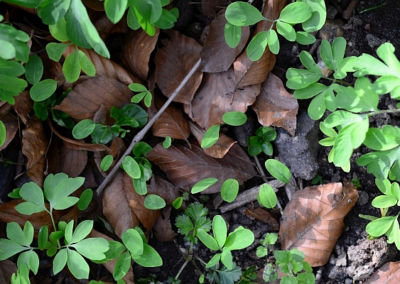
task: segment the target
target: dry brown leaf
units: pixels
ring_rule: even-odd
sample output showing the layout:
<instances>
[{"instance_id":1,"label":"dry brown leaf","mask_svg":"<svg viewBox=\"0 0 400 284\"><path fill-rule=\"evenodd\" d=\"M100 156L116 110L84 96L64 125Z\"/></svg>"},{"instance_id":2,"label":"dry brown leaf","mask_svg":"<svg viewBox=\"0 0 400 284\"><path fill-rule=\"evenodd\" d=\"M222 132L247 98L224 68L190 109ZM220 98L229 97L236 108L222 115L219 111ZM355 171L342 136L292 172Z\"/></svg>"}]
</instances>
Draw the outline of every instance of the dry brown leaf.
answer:
<instances>
[{"instance_id":1,"label":"dry brown leaf","mask_svg":"<svg viewBox=\"0 0 400 284\"><path fill-rule=\"evenodd\" d=\"M16 133L17 133L19 126L17 117L16 117L10 113L8 113L3 116L2 116L0 120L3 122L6 128L6 138L4 143L0 147L0 151L1 151L6 148L9 144L14 138Z\"/></svg>"},{"instance_id":2,"label":"dry brown leaf","mask_svg":"<svg viewBox=\"0 0 400 284\"><path fill-rule=\"evenodd\" d=\"M227 44L224 35L224 28L227 21L224 14L221 14L213 20L210 25L210 29L202 49L201 53L202 72L222 72L227 70L232 64L235 59L242 51L246 44L248 40L250 34L250 30L248 26L242 27L242 35L239 43L236 48L230 48Z\"/></svg>"},{"instance_id":3,"label":"dry brown leaf","mask_svg":"<svg viewBox=\"0 0 400 284\"><path fill-rule=\"evenodd\" d=\"M29 112L31 111L33 104L33 102L30 97L29 92L30 91L25 91L16 96L15 99L15 103L13 107L15 111L24 124L26 124L29 119Z\"/></svg>"},{"instance_id":4,"label":"dry brown leaf","mask_svg":"<svg viewBox=\"0 0 400 284\"><path fill-rule=\"evenodd\" d=\"M11 278L12 274L17 273L17 267L15 263L9 260L2 260L4 261L0 261L0 283L11 283Z\"/></svg>"},{"instance_id":5,"label":"dry brown leaf","mask_svg":"<svg viewBox=\"0 0 400 284\"><path fill-rule=\"evenodd\" d=\"M26 128L22 132L22 152L27 158L26 173L32 181L33 181L41 187L42 187L44 178L44 172L46 164L46 160L45 156L48 145L48 141L45 135L42 123L39 119L34 116L27 123Z\"/></svg>"},{"instance_id":6,"label":"dry brown leaf","mask_svg":"<svg viewBox=\"0 0 400 284\"><path fill-rule=\"evenodd\" d=\"M157 83L163 93L166 97L170 97L173 92L200 58L201 46L193 39L185 36L174 30L169 30L167 33L170 38L165 46L157 51L155 58ZM193 97L201 82L202 78L202 72L198 69L192 76L178 94L173 101L188 104L192 101Z\"/></svg>"},{"instance_id":7,"label":"dry brown leaf","mask_svg":"<svg viewBox=\"0 0 400 284\"><path fill-rule=\"evenodd\" d=\"M113 61L99 55L93 50L88 50L83 48L79 48L91 61L95 65L96 71L96 76L105 76L117 80L122 83L126 85L133 83L141 83L141 80L125 70L125 69ZM70 54L76 50L76 48L74 45L70 45L64 52L63 56L66 57Z\"/></svg>"},{"instance_id":8,"label":"dry brown leaf","mask_svg":"<svg viewBox=\"0 0 400 284\"><path fill-rule=\"evenodd\" d=\"M278 231L279 229L279 224L277 220L267 211L264 209L260 207L258 207L255 209L246 208L244 212L246 215L256 219L259 221L269 225L273 231Z\"/></svg>"},{"instance_id":9,"label":"dry brown leaf","mask_svg":"<svg viewBox=\"0 0 400 284\"><path fill-rule=\"evenodd\" d=\"M240 184L253 177L256 173L247 154L243 151L241 147L235 144L225 156L221 159L216 159L209 156L197 145L192 144L190 148L181 144L173 145L166 150L159 142L147 156L147 158L158 166L165 172L172 183L188 192L190 191L193 185L203 179L213 177L219 179L217 183L202 192L208 194L219 192L223 182L227 179L232 178L237 179Z\"/></svg>"},{"instance_id":10,"label":"dry brown leaf","mask_svg":"<svg viewBox=\"0 0 400 284\"><path fill-rule=\"evenodd\" d=\"M108 111L114 106L119 107L129 103L132 96L132 93L127 86L114 79L103 76L96 77L86 80L75 87L60 104L53 108L62 111L68 114L75 119L79 121L85 119L93 119L95 113L97 112L101 105L104 105Z\"/></svg>"},{"instance_id":11,"label":"dry brown leaf","mask_svg":"<svg viewBox=\"0 0 400 284\"><path fill-rule=\"evenodd\" d=\"M171 205L176 198L180 197L179 189L175 186L166 180L160 177L156 176L154 176L151 180L148 189L148 193L159 195L161 197L165 200L167 204Z\"/></svg>"},{"instance_id":12,"label":"dry brown leaf","mask_svg":"<svg viewBox=\"0 0 400 284\"><path fill-rule=\"evenodd\" d=\"M328 262L331 252L342 232L344 227L343 219L355 204L358 198L358 192L350 183L344 186L340 183L331 183L325 185L308 187L295 193L289 203L284 210L279 234L283 249L286 250L296 248L305 254L305 261L309 262L312 267L321 266Z\"/></svg>"},{"instance_id":13,"label":"dry brown leaf","mask_svg":"<svg viewBox=\"0 0 400 284\"><path fill-rule=\"evenodd\" d=\"M213 125L220 124L225 124L222 120L222 115L231 111L237 111L245 113L247 111L247 107L253 104L260 92L260 85L247 86L241 89L237 88L237 82L235 82L234 70L231 68L223 73L209 73L205 74L201 85L190 105L185 105L185 112L201 127L207 129Z\"/></svg>"},{"instance_id":14,"label":"dry brown leaf","mask_svg":"<svg viewBox=\"0 0 400 284\"><path fill-rule=\"evenodd\" d=\"M83 0L83 3L90 8L96 11L104 11L104 3L103 1L95 0Z\"/></svg>"},{"instance_id":15,"label":"dry brown leaf","mask_svg":"<svg viewBox=\"0 0 400 284\"><path fill-rule=\"evenodd\" d=\"M216 14L217 10L221 9L222 7L226 7L227 5L227 0L202 0L201 3L202 7L201 5L202 14L207 17L210 18L214 18Z\"/></svg>"},{"instance_id":16,"label":"dry brown leaf","mask_svg":"<svg viewBox=\"0 0 400 284\"><path fill-rule=\"evenodd\" d=\"M297 119L296 118L298 110L298 102L293 96L293 95L287 92L282 82L278 77L271 73L267 76L267 80L261 85L261 91L255 102L252 106L258 117L258 120L261 125L270 126L282 127L286 130L293 136L295 135Z\"/></svg>"},{"instance_id":17,"label":"dry brown leaf","mask_svg":"<svg viewBox=\"0 0 400 284\"><path fill-rule=\"evenodd\" d=\"M212 157L217 158L223 158L232 146L237 142L228 136L220 132L219 137L219 138L215 144L209 148L203 149L206 154ZM205 130L201 128L196 124L191 122L190 124L190 128L191 132L198 142L199 142L200 145L205 132Z\"/></svg>"},{"instance_id":18,"label":"dry brown leaf","mask_svg":"<svg viewBox=\"0 0 400 284\"><path fill-rule=\"evenodd\" d=\"M127 284L134 284L134 277L132 267L131 265L128 271L124 277L122 278L125 282ZM93 229L90 233L89 236L89 237L96 238L102 238L107 240L108 241L112 241L113 239ZM117 259L114 259L102 264L104 265L104 267L112 274L114 271L115 266L117 261Z\"/></svg>"},{"instance_id":19,"label":"dry brown leaf","mask_svg":"<svg viewBox=\"0 0 400 284\"><path fill-rule=\"evenodd\" d=\"M172 228L170 220L171 206L167 206L162 209L161 214L153 228L155 235L158 241L163 242L168 242L174 240L172 239L178 235L178 234L172 230Z\"/></svg>"},{"instance_id":20,"label":"dry brown leaf","mask_svg":"<svg viewBox=\"0 0 400 284\"><path fill-rule=\"evenodd\" d=\"M133 187L133 180L125 173L118 171L114 178L105 190L103 197L103 212L109 222L114 229L115 233L121 238L123 232L130 228L133 228L139 225L139 222L149 231L154 225L159 215L159 210L150 210L144 207L144 197L137 194Z\"/></svg>"},{"instance_id":21,"label":"dry brown leaf","mask_svg":"<svg viewBox=\"0 0 400 284\"><path fill-rule=\"evenodd\" d=\"M263 83L274 66L276 61L276 56L270 52L269 48L267 48L262 56L259 60L254 62L248 59L246 52L247 51L243 51L241 55L237 59L234 63L235 79L237 83L239 88L243 88L245 86ZM269 19L275 19L279 18L280 12L284 8L286 4L286 0L268 0L265 4L263 12L263 16ZM255 35L259 32L269 30L273 22L267 21L262 21L257 24Z\"/></svg>"},{"instance_id":22,"label":"dry brown leaf","mask_svg":"<svg viewBox=\"0 0 400 284\"><path fill-rule=\"evenodd\" d=\"M106 14L102 14L98 19L92 19L94 25L100 36L103 40L104 41L106 41L107 36L114 33L125 34L130 30L127 25L126 16L123 17L118 23L114 24L109 20ZM112 52L112 49L115 48L119 49L121 47L114 45L110 44L109 47L111 49L110 52Z\"/></svg>"},{"instance_id":23,"label":"dry brown leaf","mask_svg":"<svg viewBox=\"0 0 400 284\"><path fill-rule=\"evenodd\" d=\"M56 128L54 128L50 120L48 120L49 126L50 124L51 129L57 137L58 137L63 141L64 145L71 149L76 150L85 150L95 152L102 151L106 151L108 152L112 150L105 145L101 144L90 144L82 142L79 141L74 139L70 139L62 135L58 132Z\"/></svg>"},{"instance_id":24,"label":"dry brown leaf","mask_svg":"<svg viewBox=\"0 0 400 284\"><path fill-rule=\"evenodd\" d=\"M152 127L152 132L154 136L161 137L165 137L169 136L174 139L178 139L186 141L190 134L190 129L188 119L184 115L182 109L170 104L166 109L156 121ZM149 120L153 117L166 101L162 96L155 95L152 106L148 110L149 116Z\"/></svg>"},{"instance_id":25,"label":"dry brown leaf","mask_svg":"<svg viewBox=\"0 0 400 284\"><path fill-rule=\"evenodd\" d=\"M143 81L147 80L149 69L149 65L150 57L157 43L160 31L156 27L156 32L154 36L150 36L142 29L134 31L130 31L126 37L122 52L122 61L133 73L138 75Z\"/></svg>"},{"instance_id":26,"label":"dry brown leaf","mask_svg":"<svg viewBox=\"0 0 400 284\"><path fill-rule=\"evenodd\" d=\"M59 155L60 161L60 172L62 172L73 178L77 177L81 174L87 163L88 158L87 156L87 152L82 150L74 150L67 147L63 144L60 149Z\"/></svg>"},{"instance_id":27,"label":"dry brown leaf","mask_svg":"<svg viewBox=\"0 0 400 284\"><path fill-rule=\"evenodd\" d=\"M376 283L383 284L396 284L400 283L400 262L388 262L378 269L369 279L364 282L364 284L372 284Z\"/></svg>"}]
</instances>

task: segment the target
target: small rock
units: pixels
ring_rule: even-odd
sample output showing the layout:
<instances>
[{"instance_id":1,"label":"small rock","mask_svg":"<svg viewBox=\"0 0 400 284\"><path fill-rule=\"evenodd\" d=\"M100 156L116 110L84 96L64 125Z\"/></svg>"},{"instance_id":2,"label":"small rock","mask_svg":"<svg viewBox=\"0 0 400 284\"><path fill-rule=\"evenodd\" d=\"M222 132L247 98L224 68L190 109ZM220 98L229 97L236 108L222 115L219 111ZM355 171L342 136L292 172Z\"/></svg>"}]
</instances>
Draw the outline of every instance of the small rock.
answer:
<instances>
[{"instance_id":1,"label":"small rock","mask_svg":"<svg viewBox=\"0 0 400 284\"><path fill-rule=\"evenodd\" d=\"M334 18L335 20L336 14L337 16L338 11L334 6L330 5L328 5L327 8L327 19L333 20Z\"/></svg>"},{"instance_id":2,"label":"small rock","mask_svg":"<svg viewBox=\"0 0 400 284\"><path fill-rule=\"evenodd\" d=\"M369 46L374 49L374 48L379 46L385 41L383 41L377 37L371 34L367 34L366 37Z\"/></svg>"},{"instance_id":3,"label":"small rock","mask_svg":"<svg viewBox=\"0 0 400 284\"><path fill-rule=\"evenodd\" d=\"M346 275L345 270L345 268L336 266L333 266L329 273L329 278L332 279L338 280L342 282L342 284L344 280Z\"/></svg>"},{"instance_id":4,"label":"small rock","mask_svg":"<svg viewBox=\"0 0 400 284\"><path fill-rule=\"evenodd\" d=\"M296 177L307 180L310 180L315 177L319 167L317 161L317 155L319 147L318 140L319 131L318 122L313 120L304 112L298 117L296 134L293 138L286 130L279 128L275 144L279 152L279 159L291 169L291 173Z\"/></svg>"},{"instance_id":5,"label":"small rock","mask_svg":"<svg viewBox=\"0 0 400 284\"><path fill-rule=\"evenodd\" d=\"M362 206L363 205L367 204L369 199L368 193L364 191L360 190L358 190L358 193L359 197L357 201L357 204Z\"/></svg>"},{"instance_id":6,"label":"small rock","mask_svg":"<svg viewBox=\"0 0 400 284\"><path fill-rule=\"evenodd\" d=\"M346 278L345 280L345 284L353 284L353 280L349 278Z\"/></svg>"},{"instance_id":7,"label":"small rock","mask_svg":"<svg viewBox=\"0 0 400 284\"><path fill-rule=\"evenodd\" d=\"M344 23L343 21L339 20L331 20L327 19L326 22L319 32L319 38L327 40L330 42L334 42L332 41L337 37L342 37L344 33L342 28L340 27L345 24Z\"/></svg>"}]
</instances>

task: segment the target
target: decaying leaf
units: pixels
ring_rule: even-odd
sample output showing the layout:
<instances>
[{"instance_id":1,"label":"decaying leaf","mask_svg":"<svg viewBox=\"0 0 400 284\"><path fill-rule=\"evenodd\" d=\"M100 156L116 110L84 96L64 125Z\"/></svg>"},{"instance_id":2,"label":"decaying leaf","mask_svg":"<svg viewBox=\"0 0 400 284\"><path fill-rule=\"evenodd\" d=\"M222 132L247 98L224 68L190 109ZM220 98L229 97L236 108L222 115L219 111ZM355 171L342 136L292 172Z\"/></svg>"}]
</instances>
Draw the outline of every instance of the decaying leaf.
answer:
<instances>
[{"instance_id":1,"label":"decaying leaf","mask_svg":"<svg viewBox=\"0 0 400 284\"><path fill-rule=\"evenodd\" d=\"M227 44L224 35L224 28L227 21L224 14L219 14L211 23L209 32L205 41L201 52L202 66L203 66L202 71L205 72L222 72L227 70L232 64L235 59L244 48L248 40L250 34L250 30L248 26L242 28L242 35L239 43L236 48L230 48Z\"/></svg>"},{"instance_id":2,"label":"decaying leaf","mask_svg":"<svg viewBox=\"0 0 400 284\"><path fill-rule=\"evenodd\" d=\"M150 36L142 29L134 31L130 31L126 37L122 52L122 61L133 73L138 75L142 80L146 80L149 72L149 65L150 57L157 43L160 31L156 27L156 32L154 36Z\"/></svg>"},{"instance_id":3,"label":"decaying leaf","mask_svg":"<svg viewBox=\"0 0 400 284\"><path fill-rule=\"evenodd\" d=\"M155 58L157 83L165 97L170 97L173 92L200 58L201 46L193 39L185 36L174 30L171 30L167 32L170 38L165 46L157 51ZM174 101L186 104L190 104L194 95L200 84L202 79L202 72L197 70L177 95Z\"/></svg>"},{"instance_id":4,"label":"decaying leaf","mask_svg":"<svg viewBox=\"0 0 400 284\"><path fill-rule=\"evenodd\" d=\"M15 111L24 124L26 124L29 119L29 112L30 112L33 105L33 102L30 97L29 92L30 91L25 91L16 96L15 99L15 103L13 107Z\"/></svg>"},{"instance_id":5,"label":"decaying leaf","mask_svg":"<svg viewBox=\"0 0 400 284\"><path fill-rule=\"evenodd\" d=\"M364 282L366 284L372 284L376 283L383 284L396 284L400 283L400 262L388 262L378 269L369 279Z\"/></svg>"},{"instance_id":6,"label":"decaying leaf","mask_svg":"<svg viewBox=\"0 0 400 284\"><path fill-rule=\"evenodd\" d=\"M163 137L169 136L174 139L178 139L186 141L190 134L189 123L187 117L185 117L182 109L172 104L171 103L156 121L152 127L152 132L154 136ZM163 97L155 95L151 106L148 110L149 115L149 119L151 119L163 105L166 101Z\"/></svg>"},{"instance_id":7,"label":"decaying leaf","mask_svg":"<svg viewBox=\"0 0 400 284\"><path fill-rule=\"evenodd\" d=\"M79 48L91 61L94 65L96 69L96 76L105 76L117 80L122 83L126 85L133 83L141 83L140 79L134 76L128 72L122 67L113 61L97 54L94 50L89 49ZM75 45L70 45L65 51L63 55L66 57L70 54L75 51L76 48Z\"/></svg>"},{"instance_id":8,"label":"decaying leaf","mask_svg":"<svg viewBox=\"0 0 400 284\"><path fill-rule=\"evenodd\" d=\"M26 128L22 132L22 152L27 158L26 174L30 177L29 178L41 187L43 186L44 176L44 172L46 164L46 160L45 156L48 144L48 141L43 128L42 122L34 115L27 123Z\"/></svg>"},{"instance_id":9,"label":"decaying leaf","mask_svg":"<svg viewBox=\"0 0 400 284\"><path fill-rule=\"evenodd\" d=\"M71 149L67 147L63 144L60 149L59 156L60 160L59 162L60 172L62 172L66 174L70 177L74 178L79 176L85 167L87 163L88 158L87 156L87 152L82 150L77 150Z\"/></svg>"},{"instance_id":10,"label":"decaying leaf","mask_svg":"<svg viewBox=\"0 0 400 284\"><path fill-rule=\"evenodd\" d=\"M137 194L133 187L133 180L124 172L119 171L105 190L103 197L103 212L107 219L114 229L115 233L121 238L123 232L130 228L133 228L141 223L149 231L154 225L159 215L159 210L150 210L144 207L144 197Z\"/></svg>"},{"instance_id":11,"label":"decaying leaf","mask_svg":"<svg viewBox=\"0 0 400 284\"><path fill-rule=\"evenodd\" d=\"M191 104L192 105L185 105L185 112L201 127L207 129L213 125L218 124L224 124L222 117L224 113L233 111L246 112L248 107L254 103L260 91L260 85L247 86L241 89L237 88L237 83L235 80L234 70L231 68L223 73L209 73L205 74L202 83Z\"/></svg>"},{"instance_id":12,"label":"decaying leaf","mask_svg":"<svg viewBox=\"0 0 400 284\"><path fill-rule=\"evenodd\" d=\"M11 278L12 274L17 273L17 267L16 263L15 263L10 260L3 260L5 261L0 261L0 283L11 283Z\"/></svg>"},{"instance_id":13,"label":"decaying leaf","mask_svg":"<svg viewBox=\"0 0 400 284\"><path fill-rule=\"evenodd\" d=\"M93 119L94 115L100 107L102 105L104 105L108 111L114 106L119 107L129 103L132 96L132 93L127 86L114 79L103 76L88 79L76 86L67 96L60 105L55 106L54 109L62 111L68 114L76 120Z\"/></svg>"},{"instance_id":14,"label":"decaying leaf","mask_svg":"<svg viewBox=\"0 0 400 284\"><path fill-rule=\"evenodd\" d=\"M324 265L329 260L330 254L342 232L344 227L343 219L355 204L358 198L358 193L356 189L349 184L344 186L340 183L332 183L324 185L308 187L295 193L289 203L284 210L279 234L283 249L289 249L296 248L305 254L305 261L309 262L312 267Z\"/></svg>"},{"instance_id":15,"label":"decaying leaf","mask_svg":"<svg viewBox=\"0 0 400 284\"><path fill-rule=\"evenodd\" d=\"M7 113L3 116L2 116L0 120L3 122L6 128L6 139L3 145L0 146L0 151L1 151L6 148L9 144L14 138L16 133L17 133L19 127L18 123L18 119L14 115L10 113Z\"/></svg>"},{"instance_id":16,"label":"decaying leaf","mask_svg":"<svg viewBox=\"0 0 400 284\"><path fill-rule=\"evenodd\" d=\"M227 6L227 0L202 0L201 3L201 8L203 15L207 16L209 18L214 18L216 14L216 11L222 8Z\"/></svg>"},{"instance_id":17,"label":"decaying leaf","mask_svg":"<svg viewBox=\"0 0 400 284\"><path fill-rule=\"evenodd\" d=\"M252 106L258 117L259 124L266 126L271 126L282 127L288 131L293 136L295 135L297 119L296 118L298 110L298 102L293 96L293 95L287 92L281 80L275 75L270 73L266 81L261 86L261 91L255 102Z\"/></svg>"},{"instance_id":18,"label":"decaying leaf","mask_svg":"<svg viewBox=\"0 0 400 284\"><path fill-rule=\"evenodd\" d=\"M279 229L279 224L277 220L267 211L264 209L260 207L255 208L257 209L253 209L247 208L245 209L244 214L251 217L256 219L259 221L269 225L273 231L278 231Z\"/></svg>"},{"instance_id":19,"label":"decaying leaf","mask_svg":"<svg viewBox=\"0 0 400 284\"><path fill-rule=\"evenodd\" d=\"M179 144L173 145L166 150L159 142L147 156L148 159L160 167L167 175L170 180L178 187L190 192L193 185L201 180L211 177L219 179L217 183L202 192L208 194L219 192L223 182L229 178L237 179L240 184L251 178L256 174L247 154L243 151L241 147L235 144L225 156L221 159L216 159L209 156L198 146L193 144L189 147Z\"/></svg>"},{"instance_id":20,"label":"decaying leaf","mask_svg":"<svg viewBox=\"0 0 400 284\"><path fill-rule=\"evenodd\" d=\"M167 204L171 205L176 198L180 197L179 189L175 186L166 180L160 177L156 176L154 176L151 180L148 189L148 193L151 194L155 194L163 198Z\"/></svg>"},{"instance_id":21,"label":"decaying leaf","mask_svg":"<svg viewBox=\"0 0 400 284\"><path fill-rule=\"evenodd\" d=\"M237 142L235 141L231 138L223 133L219 133L219 138L216 143L212 146L208 148L203 149L206 154L212 157L217 158L223 158L232 146ZM190 128L191 132L196 139L199 143L200 144L203 138L205 131L205 130L201 128L196 124L191 122L190 124Z\"/></svg>"},{"instance_id":22,"label":"decaying leaf","mask_svg":"<svg viewBox=\"0 0 400 284\"><path fill-rule=\"evenodd\" d=\"M127 284L134 284L134 277L132 267L131 265L128 271L124 277L122 278L125 282ZM89 237L94 238L102 238L107 240L108 241L112 241L113 239L104 234L101 233L94 229L90 232ZM111 273L113 273L117 260L118 259L113 259L103 264L106 269Z\"/></svg>"},{"instance_id":23,"label":"decaying leaf","mask_svg":"<svg viewBox=\"0 0 400 284\"><path fill-rule=\"evenodd\" d=\"M178 234L172 230L172 228L170 220L171 206L168 206L162 209L160 217L158 218L157 222L154 226L155 237L156 237L158 241L163 242L173 241L174 236L175 238Z\"/></svg>"}]
</instances>

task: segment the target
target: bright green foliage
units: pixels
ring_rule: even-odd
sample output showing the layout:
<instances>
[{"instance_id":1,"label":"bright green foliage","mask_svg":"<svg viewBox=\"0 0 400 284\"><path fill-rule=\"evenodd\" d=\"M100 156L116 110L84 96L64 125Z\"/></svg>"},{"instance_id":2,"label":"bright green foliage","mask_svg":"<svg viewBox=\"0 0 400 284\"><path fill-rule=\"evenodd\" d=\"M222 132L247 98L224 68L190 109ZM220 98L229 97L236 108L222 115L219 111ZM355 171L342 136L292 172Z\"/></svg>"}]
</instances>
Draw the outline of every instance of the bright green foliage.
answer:
<instances>
[{"instance_id":1,"label":"bright green foliage","mask_svg":"<svg viewBox=\"0 0 400 284\"><path fill-rule=\"evenodd\" d=\"M5 101L13 105L15 102L14 96L16 96L25 89L28 85L26 81L17 77L22 76L25 72L25 68L15 61L5 60L0 57L0 100ZM0 28L1 30L1 23Z\"/></svg>"},{"instance_id":2,"label":"bright green foliage","mask_svg":"<svg viewBox=\"0 0 400 284\"><path fill-rule=\"evenodd\" d=\"M210 282L211 283L220 283L233 284L237 282L241 278L242 274L241 268L234 263L232 269L230 269L224 266L220 269L218 262L215 266L211 267L209 273L207 274L207 278Z\"/></svg>"},{"instance_id":3,"label":"bright green foliage","mask_svg":"<svg viewBox=\"0 0 400 284\"><path fill-rule=\"evenodd\" d=\"M241 27L253 25L260 21L267 20L273 22L269 30L260 32L253 37L247 48L247 54L250 60L255 61L259 60L268 45L271 52L275 54L279 53L280 46L277 34L278 33L290 41L297 41L303 44L309 44L315 42L315 37L308 33L320 29L325 22L326 14L326 8L323 0L311 1L304 0L291 3L282 10L279 19L266 19L255 7L248 3L238 1L233 3L228 6L225 15L227 22L224 32L226 42L231 48L235 48L239 44L241 35ZM296 33L292 25L303 23L304 32ZM273 29L275 24L277 32Z\"/></svg>"},{"instance_id":4,"label":"bright green foliage","mask_svg":"<svg viewBox=\"0 0 400 284\"><path fill-rule=\"evenodd\" d=\"M134 95L131 100L131 102L135 103L139 103L143 98L144 100L144 105L145 103L146 107L150 107L151 106L152 96L151 92L147 89L144 85L136 83L131 83L133 84L128 85L129 89L138 94Z\"/></svg>"},{"instance_id":5,"label":"bright green foliage","mask_svg":"<svg viewBox=\"0 0 400 284\"><path fill-rule=\"evenodd\" d=\"M267 208L274 208L277 204L277 197L275 192L272 187L268 184L264 184L262 185L261 185L259 190L259 194L257 194L257 200L259 203L261 205Z\"/></svg>"},{"instance_id":6,"label":"bright green foliage","mask_svg":"<svg viewBox=\"0 0 400 284\"><path fill-rule=\"evenodd\" d=\"M113 163L113 159L112 155L106 155L102 160L100 164L100 166L101 170L105 171L109 171L108 170L112 164Z\"/></svg>"},{"instance_id":7,"label":"bright green foliage","mask_svg":"<svg viewBox=\"0 0 400 284\"><path fill-rule=\"evenodd\" d=\"M9 25L4 24L0 24L0 58L7 60L14 59L18 61L24 62L28 62L29 58L29 49L26 43L29 41L29 36L25 32L18 30L13 27Z\"/></svg>"},{"instance_id":8,"label":"bright green foliage","mask_svg":"<svg viewBox=\"0 0 400 284\"><path fill-rule=\"evenodd\" d=\"M238 193L239 189L239 184L237 180L235 179L228 179L224 181L224 182L221 189L221 196L224 201L229 202L233 202L235 199Z\"/></svg>"},{"instance_id":9,"label":"bright green foliage","mask_svg":"<svg viewBox=\"0 0 400 284\"><path fill-rule=\"evenodd\" d=\"M152 210L156 210L164 208L166 205L166 203L164 199L157 195L153 194L150 194L145 197L144 204L145 207Z\"/></svg>"},{"instance_id":10,"label":"bright green foliage","mask_svg":"<svg viewBox=\"0 0 400 284\"><path fill-rule=\"evenodd\" d=\"M289 169L288 169L286 165L279 161L274 159L269 159L265 162L265 166L269 173L274 177L280 181L284 183L289 183L291 178L291 174Z\"/></svg>"},{"instance_id":11,"label":"bright green foliage","mask_svg":"<svg viewBox=\"0 0 400 284\"><path fill-rule=\"evenodd\" d=\"M206 268L209 268L216 265L220 261L230 270L234 269L234 265L231 251L245 248L251 245L254 241L254 235L251 231L240 226L234 231L227 236L227 226L225 221L220 215L216 215L213 220L212 225L213 236L209 235L205 230L201 229L197 229L197 235L201 242L210 249L214 251L222 251L222 253L218 253L207 263Z\"/></svg>"},{"instance_id":12,"label":"bright green foliage","mask_svg":"<svg viewBox=\"0 0 400 284\"><path fill-rule=\"evenodd\" d=\"M6 129L5 125L1 120L0 122L0 146L1 146L5 143L6 137Z\"/></svg>"},{"instance_id":13,"label":"bright green foliage","mask_svg":"<svg viewBox=\"0 0 400 284\"><path fill-rule=\"evenodd\" d=\"M214 178L206 178L196 183L192 188L191 193L193 194L198 193L205 190L211 186L218 182L218 179Z\"/></svg>"},{"instance_id":14,"label":"bright green foliage","mask_svg":"<svg viewBox=\"0 0 400 284\"><path fill-rule=\"evenodd\" d=\"M170 136L166 136L164 141L163 142L163 146L166 150L167 149L171 146L172 140Z\"/></svg>"},{"instance_id":15,"label":"bright green foliage","mask_svg":"<svg viewBox=\"0 0 400 284\"><path fill-rule=\"evenodd\" d=\"M199 203L191 203L185 210L184 215L177 216L175 223L180 233L185 236L185 239L193 243L197 243L197 236L198 230L202 230L202 231L206 232L210 231L211 227L211 221L207 216L209 210Z\"/></svg>"},{"instance_id":16,"label":"bright green foliage","mask_svg":"<svg viewBox=\"0 0 400 284\"><path fill-rule=\"evenodd\" d=\"M263 152L268 156L272 156L273 152L273 148L271 143L270 142L270 141L274 141L276 138L276 132L272 127L268 127L264 126L256 130L255 134L257 135L255 136L251 136L248 140L248 152L250 156L255 156Z\"/></svg>"},{"instance_id":17,"label":"bright green foliage","mask_svg":"<svg viewBox=\"0 0 400 284\"><path fill-rule=\"evenodd\" d=\"M225 113L222 117L222 120L227 124L233 126L238 126L242 125L247 121L247 117L244 113L236 111L231 111L233 112L229 112Z\"/></svg>"},{"instance_id":18,"label":"bright green foliage","mask_svg":"<svg viewBox=\"0 0 400 284\"><path fill-rule=\"evenodd\" d=\"M275 233L267 233L264 239L260 240L260 242L262 246L257 247L256 253L257 257L261 258L268 255L269 251L276 242L278 238L278 235Z\"/></svg>"},{"instance_id":19,"label":"bright green foliage","mask_svg":"<svg viewBox=\"0 0 400 284\"><path fill-rule=\"evenodd\" d=\"M29 57L29 61L25 64L25 76L27 81L32 85L34 85L39 82L43 74L43 63L39 56L35 55L33 55Z\"/></svg>"},{"instance_id":20,"label":"bright green foliage","mask_svg":"<svg viewBox=\"0 0 400 284\"><path fill-rule=\"evenodd\" d=\"M201 142L201 147L204 148L208 148L212 146L218 141L219 137L220 125L213 125L206 131Z\"/></svg>"},{"instance_id":21,"label":"bright green foliage","mask_svg":"<svg viewBox=\"0 0 400 284\"><path fill-rule=\"evenodd\" d=\"M296 249L293 249L289 251L275 251L274 255L276 259L276 267L271 264L267 264L264 269L263 278L265 282L273 281L277 279L277 275L278 269L286 276L281 277L280 283L283 284L294 283L315 284L315 277L312 272L312 268L308 262L304 261L305 255L300 251Z\"/></svg>"},{"instance_id":22,"label":"bright green foliage","mask_svg":"<svg viewBox=\"0 0 400 284\"><path fill-rule=\"evenodd\" d=\"M49 98L53 95L57 88L57 81L56 81L52 79L47 79L42 81L35 84L30 90L30 95L33 101L37 102L41 102Z\"/></svg>"}]
</instances>

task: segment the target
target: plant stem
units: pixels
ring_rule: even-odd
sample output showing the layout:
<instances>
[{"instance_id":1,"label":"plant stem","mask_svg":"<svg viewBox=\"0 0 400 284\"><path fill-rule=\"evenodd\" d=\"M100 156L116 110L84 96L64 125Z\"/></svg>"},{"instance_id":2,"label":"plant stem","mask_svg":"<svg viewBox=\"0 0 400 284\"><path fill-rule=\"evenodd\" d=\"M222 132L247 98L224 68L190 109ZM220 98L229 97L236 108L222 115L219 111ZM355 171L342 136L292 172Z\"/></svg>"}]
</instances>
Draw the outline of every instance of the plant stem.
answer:
<instances>
[{"instance_id":1,"label":"plant stem","mask_svg":"<svg viewBox=\"0 0 400 284\"><path fill-rule=\"evenodd\" d=\"M97 196L101 196L103 191L107 185L112 179L122 163L123 159L132 152L133 147L140 141L141 141L147 132L148 132L155 122L161 115L169 105L174 99L191 77L200 65L202 59L199 59L179 85L171 95L167 101L160 109L156 114L146 125L140 132L138 132L125 152L121 157L107 176L97 189Z\"/></svg>"},{"instance_id":2,"label":"plant stem","mask_svg":"<svg viewBox=\"0 0 400 284\"><path fill-rule=\"evenodd\" d=\"M369 117L374 115L386 113L396 113L400 112L400 109L391 109L387 110L380 110L372 112L368 114Z\"/></svg>"},{"instance_id":3,"label":"plant stem","mask_svg":"<svg viewBox=\"0 0 400 284\"><path fill-rule=\"evenodd\" d=\"M175 280L179 280L178 279L181 273L190 260L186 259L185 258L185 262L183 264L175 277Z\"/></svg>"}]
</instances>

